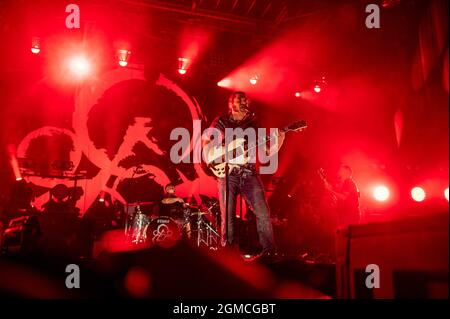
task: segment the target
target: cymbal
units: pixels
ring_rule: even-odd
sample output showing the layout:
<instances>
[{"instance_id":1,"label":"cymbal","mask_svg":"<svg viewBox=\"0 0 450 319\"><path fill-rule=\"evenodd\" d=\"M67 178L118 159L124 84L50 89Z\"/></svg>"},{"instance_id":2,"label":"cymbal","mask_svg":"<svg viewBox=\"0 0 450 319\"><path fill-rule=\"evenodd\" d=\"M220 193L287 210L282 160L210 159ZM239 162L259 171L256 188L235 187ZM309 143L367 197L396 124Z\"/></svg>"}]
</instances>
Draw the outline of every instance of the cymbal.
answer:
<instances>
[{"instance_id":1,"label":"cymbal","mask_svg":"<svg viewBox=\"0 0 450 319\"><path fill-rule=\"evenodd\" d=\"M199 215L200 216L210 214L206 212L200 212L202 211L198 212L192 212L191 215Z\"/></svg>"},{"instance_id":2,"label":"cymbal","mask_svg":"<svg viewBox=\"0 0 450 319\"><path fill-rule=\"evenodd\" d=\"M154 202L135 202L133 203L129 203L126 205L131 206L136 206L149 205L153 205L156 203Z\"/></svg>"},{"instance_id":3,"label":"cymbal","mask_svg":"<svg viewBox=\"0 0 450 319\"><path fill-rule=\"evenodd\" d=\"M164 204L172 204L177 202L184 203L183 199L178 197L166 197L168 198L164 198L160 201Z\"/></svg>"}]
</instances>

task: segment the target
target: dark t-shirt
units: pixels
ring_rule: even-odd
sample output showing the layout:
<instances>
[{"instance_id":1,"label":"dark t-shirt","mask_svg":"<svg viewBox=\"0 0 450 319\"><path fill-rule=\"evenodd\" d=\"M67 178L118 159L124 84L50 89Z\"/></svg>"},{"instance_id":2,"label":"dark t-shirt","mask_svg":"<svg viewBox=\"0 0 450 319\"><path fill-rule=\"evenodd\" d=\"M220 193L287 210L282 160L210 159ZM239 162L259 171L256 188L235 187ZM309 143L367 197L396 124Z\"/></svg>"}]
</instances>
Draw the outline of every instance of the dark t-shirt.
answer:
<instances>
[{"instance_id":1,"label":"dark t-shirt","mask_svg":"<svg viewBox=\"0 0 450 319\"><path fill-rule=\"evenodd\" d=\"M348 194L347 198L344 200L339 200L337 205L338 211L338 218L341 224L349 224L358 223L360 215L359 206L359 191L354 181L350 178L344 181L341 185L336 188L336 192Z\"/></svg>"},{"instance_id":2,"label":"dark t-shirt","mask_svg":"<svg viewBox=\"0 0 450 319\"><path fill-rule=\"evenodd\" d=\"M159 216L165 216L170 217L176 219L180 219L184 218L184 208L182 203L177 201L177 202L172 203L168 204L161 202L159 204ZM174 198L174 196L166 196L166 198Z\"/></svg>"}]
</instances>

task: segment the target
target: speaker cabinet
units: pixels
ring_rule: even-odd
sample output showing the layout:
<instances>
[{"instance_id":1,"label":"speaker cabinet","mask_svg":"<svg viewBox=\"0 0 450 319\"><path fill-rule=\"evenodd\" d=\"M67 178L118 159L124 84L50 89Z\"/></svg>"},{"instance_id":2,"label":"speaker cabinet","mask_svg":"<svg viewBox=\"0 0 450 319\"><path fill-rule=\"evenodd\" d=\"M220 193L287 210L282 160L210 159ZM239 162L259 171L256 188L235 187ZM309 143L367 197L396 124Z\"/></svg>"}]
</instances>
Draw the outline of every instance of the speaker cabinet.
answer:
<instances>
[{"instance_id":1,"label":"speaker cabinet","mask_svg":"<svg viewBox=\"0 0 450 319\"><path fill-rule=\"evenodd\" d=\"M366 299L379 298L448 298L449 234L449 219L448 212L441 214L435 214L425 217L413 217L403 220L357 225L351 226L337 231L336 249L337 293L338 298L362 298Z\"/></svg>"},{"instance_id":2,"label":"speaker cabinet","mask_svg":"<svg viewBox=\"0 0 450 319\"><path fill-rule=\"evenodd\" d=\"M3 233L2 252L7 253L25 253L31 251L35 248L37 240L40 235L40 227L37 216L24 216L17 218L11 220L8 226Z\"/></svg>"}]
</instances>

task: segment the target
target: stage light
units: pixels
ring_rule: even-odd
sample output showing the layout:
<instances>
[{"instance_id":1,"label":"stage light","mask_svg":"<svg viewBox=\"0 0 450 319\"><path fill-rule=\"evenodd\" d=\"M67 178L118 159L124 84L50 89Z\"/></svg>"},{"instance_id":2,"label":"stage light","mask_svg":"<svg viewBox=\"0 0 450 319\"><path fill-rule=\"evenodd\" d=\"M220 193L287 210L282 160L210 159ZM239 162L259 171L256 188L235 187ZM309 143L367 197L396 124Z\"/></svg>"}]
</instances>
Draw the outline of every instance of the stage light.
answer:
<instances>
[{"instance_id":1,"label":"stage light","mask_svg":"<svg viewBox=\"0 0 450 319\"><path fill-rule=\"evenodd\" d=\"M252 77L249 79L250 84L255 85L257 84L258 80L258 76L256 75Z\"/></svg>"},{"instance_id":2,"label":"stage light","mask_svg":"<svg viewBox=\"0 0 450 319\"><path fill-rule=\"evenodd\" d=\"M390 193L389 189L385 186L384 185L380 185L374 188L373 195L376 201L385 201L390 197Z\"/></svg>"},{"instance_id":3,"label":"stage light","mask_svg":"<svg viewBox=\"0 0 450 319\"><path fill-rule=\"evenodd\" d=\"M16 180L17 181L18 181L22 180L22 176L19 164L19 161L18 161L16 148L14 144L8 144L7 147L7 151L12 170L13 170L14 176Z\"/></svg>"},{"instance_id":4,"label":"stage light","mask_svg":"<svg viewBox=\"0 0 450 319\"><path fill-rule=\"evenodd\" d=\"M98 201L102 203L105 202L105 193L106 192L102 191L101 190Z\"/></svg>"},{"instance_id":5,"label":"stage light","mask_svg":"<svg viewBox=\"0 0 450 319\"><path fill-rule=\"evenodd\" d=\"M31 47L31 51L33 54L37 54L40 53L40 38L38 37L33 37L32 40Z\"/></svg>"},{"instance_id":6,"label":"stage light","mask_svg":"<svg viewBox=\"0 0 450 319\"><path fill-rule=\"evenodd\" d=\"M183 75L186 74L188 66L189 59L183 57L179 57L178 60L178 70L179 74Z\"/></svg>"},{"instance_id":7,"label":"stage light","mask_svg":"<svg viewBox=\"0 0 450 319\"><path fill-rule=\"evenodd\" d=\"M81 56L77 56L70 59L69 66L70 70L75 74L80 77L82 77L86 75L90 72L90 64L88 60L85 57Z\"/></svg>"},{"instance_id":8,"label":"stage light","mask_svg":"<svg viewBox=\"0 0 450 319\"><path fill-rule=\"evenodd\" d=\"M301 98L301 93L297 91L296 93L295 91L295 97L299 98L300 96Z\"/></svg>"},{"instance_id":9,"label":"stage light","mask_svg":"<svg viewBox=\"0 0 450 319\"><path fill-rule=\"evenodd\" d=\"M119 65L123 67L127 66L129 57L129 55L132 53L128 50L124 49L120 49L117 51L118 63Z\"/></svg>"},{"instance_id":10,"label":"stage light","mask_svg":"<svg viewBox=\"0 0 450 319\"><path fill-rule=\"evenodd\" d=\"M401 0L383 0L382 3L382 7L385 8L390 8L395 6L399 4Z\"/></svg>"},{"instance_id":11,"label":"stage light","mask_svg":"<svg viewBox=\"0 0 450 319\"><path fill-rule=\"evenodd\" d=\"M327 86L327 82L324 75L323 77L322 75L321 79L314 82L314 86L313 89L315 93L319 93Z\"/></svg>"},{"instance_id":12,"label":"stage light","mask_svg":"<svg viewBox=\"0 0 450 319\"><path fill-rule=\"evenodd\" d=\"M423 188L419 187L415 187L411 189L411 195L412 199L418 202L420 202L424 200L426 196L426 194Z\"/></svg>"},{"instance_id":13,"label":"stage light","mask_svg":"<svg viewBox=\"0 0 450 319\"><path fill-rule=\"evenodd\" d=\"M230 87L231 85L231 80L226 78L227 79L224 79L218 82L217 85L217 86L222 87Z\"/></svg>"},{"instance_id":14,"label":"stage light","mask_svg":"<svg viewBox=\"0 0 450 319\"><path fill-rule=\"evenodd\" d=\"M448 202L449 200L449 188L447 187L444 192L444 195Z\"/></svg>"}]
</instances>

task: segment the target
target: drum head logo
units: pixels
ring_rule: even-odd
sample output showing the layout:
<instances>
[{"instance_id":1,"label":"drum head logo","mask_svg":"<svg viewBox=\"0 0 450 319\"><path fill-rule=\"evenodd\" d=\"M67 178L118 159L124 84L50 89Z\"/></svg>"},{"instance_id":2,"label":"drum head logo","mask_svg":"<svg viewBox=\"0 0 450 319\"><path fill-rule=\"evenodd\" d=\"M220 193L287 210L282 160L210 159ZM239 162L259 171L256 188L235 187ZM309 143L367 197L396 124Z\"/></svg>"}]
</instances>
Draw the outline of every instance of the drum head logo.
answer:
<instances>
[{"instance_id":1,"label":"drum head logo","mask_svg":"<svg viewBox=\"0 0 450 319\"><path fill-rule=\"evenodd\" d=\"M157 229L153 231L153 236L152 241L155 243L161 242L172 238L174 234L170 229L168 225L164 224L160 224L157 228Z\"/></svg>"},{"instance_id":2,"label":"drum head logo","mask_svg":"<svg viewBox=\"0 0 450 319\"><path fill-rule=\"evenodd\" d=\"M151 243L159 246L165 248L170 248L175 245L180 238L180 234L178 226L171 221L165 220L158 219L154 220L150 226L149 237L151 236Z\"/></svg>"}]
</instances>

